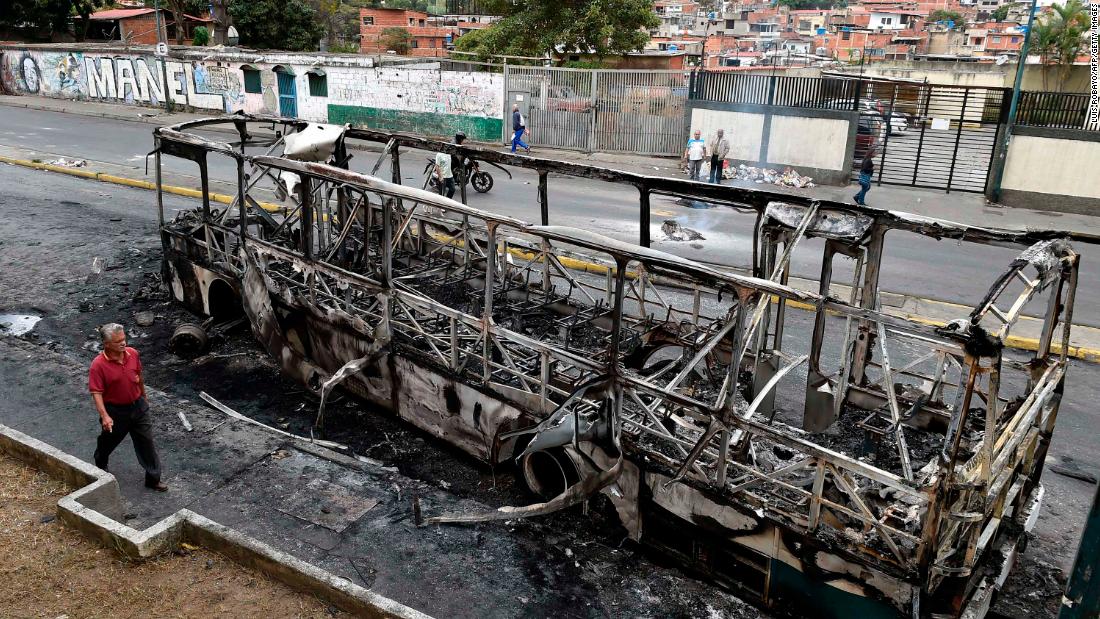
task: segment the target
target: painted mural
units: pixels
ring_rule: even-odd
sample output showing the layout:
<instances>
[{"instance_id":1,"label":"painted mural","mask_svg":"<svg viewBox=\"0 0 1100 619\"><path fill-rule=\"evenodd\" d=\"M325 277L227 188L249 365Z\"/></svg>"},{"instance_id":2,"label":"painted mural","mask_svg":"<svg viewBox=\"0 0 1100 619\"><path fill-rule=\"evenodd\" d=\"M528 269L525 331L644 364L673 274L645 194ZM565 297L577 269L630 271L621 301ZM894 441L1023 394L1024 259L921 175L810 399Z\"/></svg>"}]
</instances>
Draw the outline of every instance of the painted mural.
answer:
<instances>
[{"instance_id":1,"label":"painted mural","mask_svg":"<svg viewBox=\"0 0 1100 619\"><path fill-rule=\"evenodd\" d=\"M82 55L78 52L54 52L44 53L25 51L21 52L5 52L3 62L0 68L0 76L8 88L15 92L45 96L70 97L78 98L86 89L82 64Z\"/></svg>"},{"instance_id":2,"label":"painted mural","mask_svg":"<svg viewBox=\"0 0 1100 619\"><path fill-rule=\"evenodd\" d=\"M271 54L242 63L240 57L187 58L188 53L164 59L142 53L10 48L0 48L0 81L8 91L19 94L159 107L168 99L178 106L200 110L278 114L279 87L274 68L294 74L298 116L316 122L350 123L382 129L398 128L431 135L448 135L461 128L477 139L499 140L503 120L504 86L502 75L349 65L346 59L341 64L325 65L325 58L302 55ZM310 95L308 72L324 74L327 84L326 95ZM245 92L245 69L260 71L259 92Z\"/></svg>"}]
</instances>

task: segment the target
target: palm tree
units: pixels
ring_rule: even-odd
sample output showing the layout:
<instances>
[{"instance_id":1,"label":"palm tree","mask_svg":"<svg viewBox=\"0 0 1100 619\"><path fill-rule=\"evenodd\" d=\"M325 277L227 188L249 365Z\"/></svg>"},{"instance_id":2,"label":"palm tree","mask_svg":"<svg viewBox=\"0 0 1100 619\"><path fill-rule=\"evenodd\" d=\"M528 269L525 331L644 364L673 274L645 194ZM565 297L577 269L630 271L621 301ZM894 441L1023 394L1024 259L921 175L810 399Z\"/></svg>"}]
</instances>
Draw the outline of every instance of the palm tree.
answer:
<instances>
[{"instance_id":1,"label":"palm tree","mask_svg":"<svg viewBox=\"0 0 1100 619\"><path fill-rule=\"evenodd\" d=\"M1052 6L1053 12L1044 16L1035 28L1033 46L1036 53L1040 56L1043 67L1042 77L1044 90L1047 90L1047 67L1057 67L1059 91L1067 78L1074 62L1086 46L1090 25L1088 10L1080 0L1069 0L1064 4L1056 4Z\"/></svg>"}]
</instances>

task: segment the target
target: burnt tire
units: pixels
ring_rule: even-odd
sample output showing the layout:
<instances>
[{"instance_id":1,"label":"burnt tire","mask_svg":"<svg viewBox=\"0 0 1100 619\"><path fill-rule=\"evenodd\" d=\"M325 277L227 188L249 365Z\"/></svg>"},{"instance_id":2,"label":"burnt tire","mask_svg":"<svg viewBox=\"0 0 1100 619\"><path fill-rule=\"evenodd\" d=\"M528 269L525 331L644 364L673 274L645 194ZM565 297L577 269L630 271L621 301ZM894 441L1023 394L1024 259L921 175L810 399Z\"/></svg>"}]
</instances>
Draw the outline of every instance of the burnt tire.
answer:
<instances>
[{"instance_id":1,"label":"burnt tire","mask_svg":"<svg viewBox=\"0 0 1100 619\"><path fill-rule=\"evenodd\" d=\"M169 340L169 349L182 358L194 358L206 351L209 342L207 334L201 326L193 324L185 323L176 328Z\"/></svg>"},{"instance_id":2,"label":"burnt tire","mask_svg":"<svg viewBox=\"0 0 1100 619\"><path fill-rule=\"evenodd\" d=\"M520 476L527 490L544 501L554 498L579 481L579 475L575 466L569 457L560 447L548 450L533 452L523 457L520 462Z\"/></svg>"},{"instance_id":3,"label":"burnt tire","mask_svg":"<svg viewBox=\"0 0 1100 619\"><path fill-rule=\"evenodd\" d=\"M474 189L479 193L486 193L491 190L494 184L492 176L488 173L479 171L473 174L471 178L471 183Z\"/></svg>"}]
</instances>

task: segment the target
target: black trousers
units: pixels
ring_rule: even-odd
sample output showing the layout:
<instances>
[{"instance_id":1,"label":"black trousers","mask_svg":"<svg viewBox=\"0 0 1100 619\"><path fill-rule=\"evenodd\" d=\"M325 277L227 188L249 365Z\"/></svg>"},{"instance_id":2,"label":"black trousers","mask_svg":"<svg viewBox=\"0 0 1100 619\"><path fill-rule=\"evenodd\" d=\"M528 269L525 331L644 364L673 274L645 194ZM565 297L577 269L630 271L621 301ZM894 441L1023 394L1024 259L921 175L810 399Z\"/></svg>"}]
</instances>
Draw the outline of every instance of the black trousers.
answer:
<instances>
[{"instance_id":1,"label":"black trousers","mask_svg":"<svg viewBox=\"0 0 1100 619\"><path fill-rule=\"evenodd\" d=\"M131 436L137 458L145 473L145 484L150 486L155 485L160 481L161 473L160 461L154 444L152 427L144 397L129 405L105 404L106 411L113 421L113 428L111 432L102 430L98 438L94 458L95 465L100 469L107 470L108 460L111 454L127 435Z\"/></svg>"},{"instance_id":2,"label":"black trousers","mask_svg":"<svg viewBox=\"0 0 1100 619\"><path fill-rule=\"evenodd\" d=\"M711 155L709 182L713 184L720 184L722 179L722 160L716 155Z\"/></svg>"},{"instance_id":3,"label":"black trousers","mask_svg":"<svg viewBox=\"0 0 1100 619\"><path fill-rule=\"evenodd\" d=\"M456 191L456 185L454 177L444 179L440 186L440 194L452 199Z\"/></svg>"}]
</instances>

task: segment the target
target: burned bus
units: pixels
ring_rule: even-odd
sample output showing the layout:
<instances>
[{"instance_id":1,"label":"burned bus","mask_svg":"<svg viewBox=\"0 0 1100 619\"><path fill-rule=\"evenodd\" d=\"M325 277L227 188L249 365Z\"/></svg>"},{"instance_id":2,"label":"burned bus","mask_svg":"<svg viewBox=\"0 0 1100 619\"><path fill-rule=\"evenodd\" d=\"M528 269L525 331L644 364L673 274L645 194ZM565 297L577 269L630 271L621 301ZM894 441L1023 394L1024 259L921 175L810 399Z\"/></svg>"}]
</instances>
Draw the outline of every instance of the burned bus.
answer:
<instances>
[{"instance_id":1,"label":"burned bus","mask_svg":"<svg viewBox=\"0 0 1100 619\"><path fill-rule=\"evenodd\" d=\"M325 398L337 386L487 464L511 463L537 499L483 513L430 513L423 526L546 515L605 493L630 536L761 605L812 605L814 617L982 617L1012 565L1042 502L1040 476L1064 387L1078 258L1065 234L974 227L896 212L740 188L647 176L383 132L240 114L155 129L156 161L165 277L176 300L203 314L229 302L243 310L256 339L288 376L322 397L317 424L323 426ZM946 324L934 325L884 311L878 282L887 233L1019 249L976 306ZM401 183L402 148L439 152L537 171L540 222L523 222ZM659 194L753 212L752 265L747 274L649 248L651 197ZM638 191L638 243L550 223L549 175L617 184ZM197 164L203 184L202 206L165 219L159 183L164 156ZM815 291L790 286L791 255L800 242L822 251ZM1004 346L1019 318L1035 305L1043 319L1037 350L1024 354ZM237 169L236 194L221 197L210 192L208 166L214 158L227 158ZM367 172L351 171L349 152L360 146L382 152ZM388 162L389 181L375 175Z\"/></svg>"}]
</instances>

